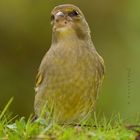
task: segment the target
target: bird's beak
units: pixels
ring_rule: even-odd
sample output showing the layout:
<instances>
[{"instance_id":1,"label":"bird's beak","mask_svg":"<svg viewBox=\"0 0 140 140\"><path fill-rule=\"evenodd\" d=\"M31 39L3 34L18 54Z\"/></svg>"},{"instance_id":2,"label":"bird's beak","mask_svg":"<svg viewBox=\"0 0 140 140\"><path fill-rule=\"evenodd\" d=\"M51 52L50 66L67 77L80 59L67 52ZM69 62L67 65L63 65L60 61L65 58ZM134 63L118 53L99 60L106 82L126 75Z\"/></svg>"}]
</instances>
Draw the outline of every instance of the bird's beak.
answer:
<instances>
[{"instance_id":1,"label":"bird's beak","mask_svg":"<svg viewBox=\"0 0 140 140\"><path fill-rule=\"evenodd\" d=\"M64 20L65 18L65 17L64 13L59 11L59 12L55 14L55 22L60 22Z\"/></svg>"}]
</instances>

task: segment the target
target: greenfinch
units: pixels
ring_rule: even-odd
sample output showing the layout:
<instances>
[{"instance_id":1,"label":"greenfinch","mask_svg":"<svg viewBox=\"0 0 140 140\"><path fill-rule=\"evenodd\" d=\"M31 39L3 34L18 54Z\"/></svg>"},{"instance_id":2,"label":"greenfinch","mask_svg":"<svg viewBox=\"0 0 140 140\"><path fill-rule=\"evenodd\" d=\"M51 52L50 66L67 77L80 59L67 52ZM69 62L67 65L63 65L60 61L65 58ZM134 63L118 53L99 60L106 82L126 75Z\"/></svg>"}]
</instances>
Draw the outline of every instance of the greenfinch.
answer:
<instances>
[{"instance_id":1,"label":"greenfinch","mask_svg":"<svg viewBox=\"0 0 140 140\"><path fill-rule=\"evenodd\" d=\"M97 52L95 48L91 39L90 31L89 27L81 10L77 6L70 4L64 4L55 7L51 13L52 35L52 41L51 45L49 49L42 60L37 74L35 92L36 92L34 105L35 113L38 117L42 117L50 119L56 123L61 124L79 124L87 118L94 110L95 105L97 98L98 93L102 83L104 75L104 62L101 56Z\"/></svg>"}]
</instances>

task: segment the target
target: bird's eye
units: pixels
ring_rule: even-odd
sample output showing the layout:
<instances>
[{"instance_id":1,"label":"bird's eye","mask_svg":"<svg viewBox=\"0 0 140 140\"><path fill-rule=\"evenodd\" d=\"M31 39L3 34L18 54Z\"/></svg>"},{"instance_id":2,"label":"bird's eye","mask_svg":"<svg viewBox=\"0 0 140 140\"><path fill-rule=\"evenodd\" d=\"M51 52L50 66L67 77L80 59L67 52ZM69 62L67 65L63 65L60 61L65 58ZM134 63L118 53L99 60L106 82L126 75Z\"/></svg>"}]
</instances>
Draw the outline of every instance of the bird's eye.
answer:
<instances>
[{"instance_id":1,"label":"bird's eye","mask_svg":"<svg viewBox=\"0 0 140 140\"><path fill-rule=\"evenodd\" d=\"M78 15L80 14L76 11L74 10L71 12L67 14L71 17L79 16Z\"/></svg>"},{"instance_id":2,"label":"bird's eye","mask_svg":"<svg viewBox=\"0 0 140 140\"><path fill-rule=\"evenodd\" d=\"M54 15L51 15L51 20L52 22L55 18Z\"/></svg>"}]
</instances>

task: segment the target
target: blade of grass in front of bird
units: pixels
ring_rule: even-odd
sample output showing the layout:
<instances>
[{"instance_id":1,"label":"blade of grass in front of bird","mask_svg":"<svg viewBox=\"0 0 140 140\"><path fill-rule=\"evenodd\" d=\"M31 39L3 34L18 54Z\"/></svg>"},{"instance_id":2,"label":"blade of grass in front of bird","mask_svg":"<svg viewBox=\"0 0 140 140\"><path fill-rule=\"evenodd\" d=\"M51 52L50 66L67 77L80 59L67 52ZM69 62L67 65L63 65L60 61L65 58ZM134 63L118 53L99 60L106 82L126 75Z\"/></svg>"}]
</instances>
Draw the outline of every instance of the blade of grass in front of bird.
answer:
<instances>
[{"instance_id":1,"label":"blade of grass in front of bird","mask_svg":"<svg viewBox=\"0 0 140 140\"><path fill-rule=\"evenodd\" d=\"M0 121L8 109L11 104L13 100L13 97L11 98L10 99L4 108L0 115Z\"/></svg>"}]
</instances>

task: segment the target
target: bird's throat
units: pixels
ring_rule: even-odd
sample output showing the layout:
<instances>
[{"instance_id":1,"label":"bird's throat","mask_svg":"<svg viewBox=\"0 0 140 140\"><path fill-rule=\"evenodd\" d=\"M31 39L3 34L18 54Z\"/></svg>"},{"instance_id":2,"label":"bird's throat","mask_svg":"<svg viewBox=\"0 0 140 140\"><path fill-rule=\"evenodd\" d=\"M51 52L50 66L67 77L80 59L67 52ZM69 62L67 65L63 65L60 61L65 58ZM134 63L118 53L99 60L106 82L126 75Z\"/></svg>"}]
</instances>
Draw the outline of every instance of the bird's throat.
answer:
<instances>
[{"instance_id":1,"label":"bird's throat","mask_svg":"<svg viewBox=\"0 0 140 140\"><path fill-rule=\"evenodd\" d=\"M65 26L58 28L53 28L52 37L52 43L56 43L62 41L67 41L65 42L69 41L78 40L86 41L90 41L91 39L90 35L90 31L89 28L83 28L83 26L77 25L79 26L72 25L74 26L70 25L69 26Z\"/></svg>"},{"instance_id":2,"label":"bird's throat","mask_svg":"<svg viewBox=\"0 0 140 140\"><path fill-rule=\"evenodd\" d=\"M77 35L75 31L71 28L63 27L57 29L53 32L52 37L52 42L58 43L56 42L66 41L70 40L77 39Z\"/></svg>"}]
</instances>

